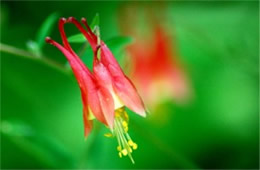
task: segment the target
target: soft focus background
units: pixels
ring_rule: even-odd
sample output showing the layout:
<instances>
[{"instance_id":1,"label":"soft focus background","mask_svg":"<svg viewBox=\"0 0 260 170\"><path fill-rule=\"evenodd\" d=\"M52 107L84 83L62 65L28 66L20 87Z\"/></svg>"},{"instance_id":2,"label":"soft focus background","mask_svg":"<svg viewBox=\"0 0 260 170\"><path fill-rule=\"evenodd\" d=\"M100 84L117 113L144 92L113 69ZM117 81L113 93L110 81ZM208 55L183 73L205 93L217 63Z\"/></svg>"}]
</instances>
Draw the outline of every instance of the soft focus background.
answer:
<instances>
[{"instance_id":1,"label":"soft focus background","mask_svg":"<svg viewBox=\"0 0 260 170\"><path fill-rule=\"evenodd\" d=\"M73 168L220 168L259 169L259 86L258 82L259 74L259 1L251 1L209 2L205 1L181 2L177 1L160 3L151 2L21 2L1 2L0 26L1 30L1 168ZM107 138L103 136L109 130L96 121L92 133L85 142L83 132L82 107L79 88L64 56L53 46L45 44L43 40L47 34L61 43L57 25L59 17L66 17L73 16L79 19L85 16L90 23L96 14L99 13L102 40L106 41L128 76L133 74L127 65L131 65L131 54L128 50L128 46L143 38L135 37L125 30L138 30L150 28L149 21L154 20L158 25L165 24L165 32L174 39L169 45L176 55L181 70L185 70L186 85L189 89L189 97L181 102L176 97L160 100L160 96L156 96L157 101L151 104L150 114L145 120L129 111L130 118L129 133L138 144L138 149L132 153L136 163L134 166L127 157L118 158L116 139ZM87 65L91 65L91 51L87 50L82 56ZM66 30L68 35L74 35L78 32L73 25L67 25ZM127 12L138 20L129 20L125 18ZM79 43L74 43L75 49L80 49ZM149 39L149 33L143 37ZM147 51L153 50L147 46ZM162 88L153 91L166 90Z\"/></svg>"}]
</instances>

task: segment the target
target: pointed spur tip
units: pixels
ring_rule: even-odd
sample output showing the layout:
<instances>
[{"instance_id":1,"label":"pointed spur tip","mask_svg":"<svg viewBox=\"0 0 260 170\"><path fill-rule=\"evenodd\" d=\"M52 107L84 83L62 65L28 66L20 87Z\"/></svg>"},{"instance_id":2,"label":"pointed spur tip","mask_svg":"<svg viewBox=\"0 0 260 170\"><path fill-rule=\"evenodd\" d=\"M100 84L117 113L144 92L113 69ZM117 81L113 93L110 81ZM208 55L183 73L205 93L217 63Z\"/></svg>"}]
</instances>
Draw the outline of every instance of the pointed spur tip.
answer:
<instances>
[{"instance_id":1,"label":"pointed spur tip","mask_svg":"<svg viewBox=\"0 0 260 170\"><path fill-rule=\"evenodd\" d=\"M77 20L73 17L70 17L66 20L69 22L70 22Z\"/></svg>"},{"instance_id":2,"label":"pointed spur tip","mask_svg":"<svg viewBox=\"0 0 260 170\"><path fill-rule=\"evenodd\" d=\"M81 20L81 22L87 22L86 18L82 17Z\"/></svg>"},{"instance_id":3,"label":"pointed spur tip","mask_svg":"<svg viewBox=\"0 0 260 170\"><path fill-rule=\"evenodd\" d=\"M88 23L86 18L82 17L81 20L82 23L88 26Z\"/></svg>"},{"instance_id":4,"label":"pointed spur tip","mask_svg":"<svg viewBox=\"0 0 260 170\"><path fill-rule=\"evenodd\" d=\"M65 23L67 20L67 19L63 17L59 19L60 24L61 23Z\"/></svg>"},{"instance_id":5,"label":"pointed spur tip","mask_svg":"<svg viewBox=\"0 0 260 170\"><path fill-rule=\"evenodd\" d=\"M53 40L49 37L46 37L45 40L46 43L50 43L51 44Z\"/></svg>"}]
</instances>

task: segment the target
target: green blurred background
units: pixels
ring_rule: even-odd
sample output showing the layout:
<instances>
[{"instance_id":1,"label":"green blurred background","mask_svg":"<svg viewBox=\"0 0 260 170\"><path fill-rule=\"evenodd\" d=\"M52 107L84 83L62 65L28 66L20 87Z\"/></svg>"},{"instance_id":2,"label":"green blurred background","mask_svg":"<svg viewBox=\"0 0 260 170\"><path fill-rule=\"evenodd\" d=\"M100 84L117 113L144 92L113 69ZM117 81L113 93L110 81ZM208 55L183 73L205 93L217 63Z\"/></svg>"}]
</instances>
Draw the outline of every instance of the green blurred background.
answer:
<instances>
[{"instance_id":1,"label":"green blurred background","mask_svg":"<svg viewBox=\"0 0 260 170\"><path fill-rule=\"evenodd\" d=\"M163 114L155 120L150 115L146 120L130 112L130 123L129 132L138 144L138 149L133 154L136 164L132 164L128 158L119 158L116 149L117 144L115 139L106 138L102 135L109 130L95 120L94 129L88 139L84 142L82 114L82 107L79 88L71 72L54 67L49 61L53 61L62 67L66 66L66 59L55 47L43 44L42 51L43 58L27 57L32 56L27 47L28 41L37 39L37 33L45 19L51 14L66 17L73 16L79 19L85 16L90 22L97 12L100 17L100 26L102 39L106 40L120 36L119 23L120 9L124 6L134 3L140 5L155 8L160 5L155 2L58 2L14 2L1 1L1 14L0 18L1 38L1 168L73 168L189 168L237 168L242 169L259 168L259 86L258 82L259 74L259 1L248 1L210 2L204 1L182 2L176 1L164 3L169 22L176 32L176 41L181 62L185 65L193 92L193 98L186 104L178 104L173 101L163 102L156 111L158 115ZM56 20L49 35L60 43L60 38ZM68 26L67 31L70 35L79 32L72 26ZM10 49L10 46L18 49ZM16 51L20 49L25 51Z\"/></svg>"}]
</instances>

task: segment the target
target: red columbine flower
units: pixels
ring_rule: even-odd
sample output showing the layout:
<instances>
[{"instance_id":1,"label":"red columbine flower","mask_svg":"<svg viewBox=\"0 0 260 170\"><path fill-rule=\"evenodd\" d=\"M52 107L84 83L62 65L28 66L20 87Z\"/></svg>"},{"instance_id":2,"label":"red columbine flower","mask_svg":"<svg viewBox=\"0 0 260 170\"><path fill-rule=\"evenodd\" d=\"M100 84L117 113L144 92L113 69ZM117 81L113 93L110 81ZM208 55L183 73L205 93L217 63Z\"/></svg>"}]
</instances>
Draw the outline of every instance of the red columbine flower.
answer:
<instances>
[{"instance_id":1,"label":"red columbine flower","mask_svg":"<svg viewBox=\"0 0 260 170\"><path fill-rule=\"evenodd\" d=\"M63 43L63 46L48 37L46 38L46 42L56 46L65 56L69 62L80 87L83 106L83 115L85 131L85 137L89 134L92 128L92 120L94 116L96 118L101 122L106 125L111 129L112 134L108 134L107 136L116 136L119 146L117 147L120 157L128 155L131 159L133 161L131 154L132 149L137 149L137 144L133 142L128 133L128 115L125 110L125 106L129 108L141 116L146 117L145 108L143 102L139 96L136 89L130 80L125 75L111 52L105 44L90 28L83 17L82 22L86 28L85 30L75 18L71 17L67 19L63 18L59 20L59 29ZM68 42L64 29L64 23L73 23L83 34L90 45L94 53L93 72L88 69L73 50Z\"/></svg>"},{"instance_id":2,"label":"red columbine flower","mask_svg":"<svg viewBox=\"0 0 260 170\"><path fill-rule=\"evenodd\" d=\"M172 48L173 46L172 40L168 37L164 29L160 26L156 26L151 33L152 42L147 41L142 44L137 43L130 46L129 49L130 54L132 54L132 59L134 64L133 71L132 75L133 79L142 90L142 95L144 96L150 107L157 105L160 100L169 99L174 99L180 101L188 97L189 90L185 74L178 61L178 56L174 53Z\"/></svg>"},{"instance_id":3,"label":"red columbine flower","mask_svg":"<svg viewBox=\"0 0 260 170\"><path fill-rule=\"evenodd\" d=\"M130 59L132 62L131 73L131 77L137 87L141 89L141 95L145 100L149 108L154 109L164 100L170 100L183 101L189 98L190 92L189 84L183 67L180 62L179 57L174 39L170 35L174 30L174 26L169 29L165 27L161 18L166 18L164 12L166 10L163 5L155 4L157 5L150 8L145 6L133 4L121 8L122 10L120 14L120 25L124 34L132 36L136 41L127 48L130 55ZM137 15L133 15L134 12ZM133 27L133 22L135 26Z\"/></svg>"}]
</instances>

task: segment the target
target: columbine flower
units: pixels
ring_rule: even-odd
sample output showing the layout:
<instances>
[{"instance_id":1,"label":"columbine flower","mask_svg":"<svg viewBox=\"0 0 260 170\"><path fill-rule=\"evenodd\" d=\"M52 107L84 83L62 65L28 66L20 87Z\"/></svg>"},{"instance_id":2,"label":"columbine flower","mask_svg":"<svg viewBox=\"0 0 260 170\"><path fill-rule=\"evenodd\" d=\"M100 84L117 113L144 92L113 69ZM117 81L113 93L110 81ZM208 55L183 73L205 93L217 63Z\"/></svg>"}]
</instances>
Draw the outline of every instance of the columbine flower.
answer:
<instances>
[{"instance_id":1,"label":"columbine flower","mask_svg":"<svg viewBox=\"0 0 260 170\"><path fill-rule=\"evenodd\" d=\"M176 44L170 36L169 31L163 24L161 18L166 18L162 12L158 14L154 9L163 11L166 10L163 5L150 8L145 7L134 4L134 5L126 6L126 8L121 8L122 10L120 14L120 25L124 34L132 36L136 41L128 47L129 57L132 62L131 72L130 76L138 88L140 88L141 95L150 109L155 110L157 106L159 106L162 101L171 100L182 102L189 98L190 92L189 84L183 68L179 61L179 57L176 51ZM170 31L174 31L174 27L171 27ZM135 22L135 27L130 25ZM138 15L132 15L133 11ZM143 21L147 19L147 23ZM160 20L157 14L160 15Z\"/></svg>"},{"instance_id":2,"label":"columbine flower","mask_svg":"<svg viewBox=\"0 0 260 170\"><path fill-rule=\"evenodd\" d=\"M132 78L142 90L142 95L144 96L150 107L155 106L160 102L160 100L174 99L177 101L181 101L187 97L189 92L187 81L184 73L177 60L178 60L176 54L173 53L172 48L172 43L171 39L167 36L164 30L159 26L154 28L152 35L152 43L148 42L144 42L145 44L135 44L129 47L129 51L132 55L134 64ZM145 49L149 43L151 46ZM140 46L145 48L141 49L140 50Z\"/></svg>"},{"instance_id":3,"label":"columbine flower","mask_svg":"<svg viewBox=\"0 0 260 170\"><path fill-rule=\"evenodd\" d=\"M142 100L139 96L136 89L132 83L123 72L113 55L104 42L100 40L100 37L93 32L87 24L86 19L81 19L86 28L85 30L75 18L71 17L67 19L63 18L59 20L59 29L63 43L63 46L48 37L46 38L46 42L56 46L65 56L69 62L80 87L83 106L83 116L85 131L85 137L89 134L92 128L92 119L95 118L109 127L112 133L105 135L108 136L116 136L118 143L118 149L120 157L128 155L134 163L133 159L131 155L132 149L137 149L137 144L133 142L128 133L128 122L129 120L127 112L125 110L125 106L129 108L138 114L144 117L146 114L144 105ZM88 69L73 50L68 42L64 29L64 23L73 23L83 34L90 45L94 53L93 72Z\"/></svg>"}]
</instances>

